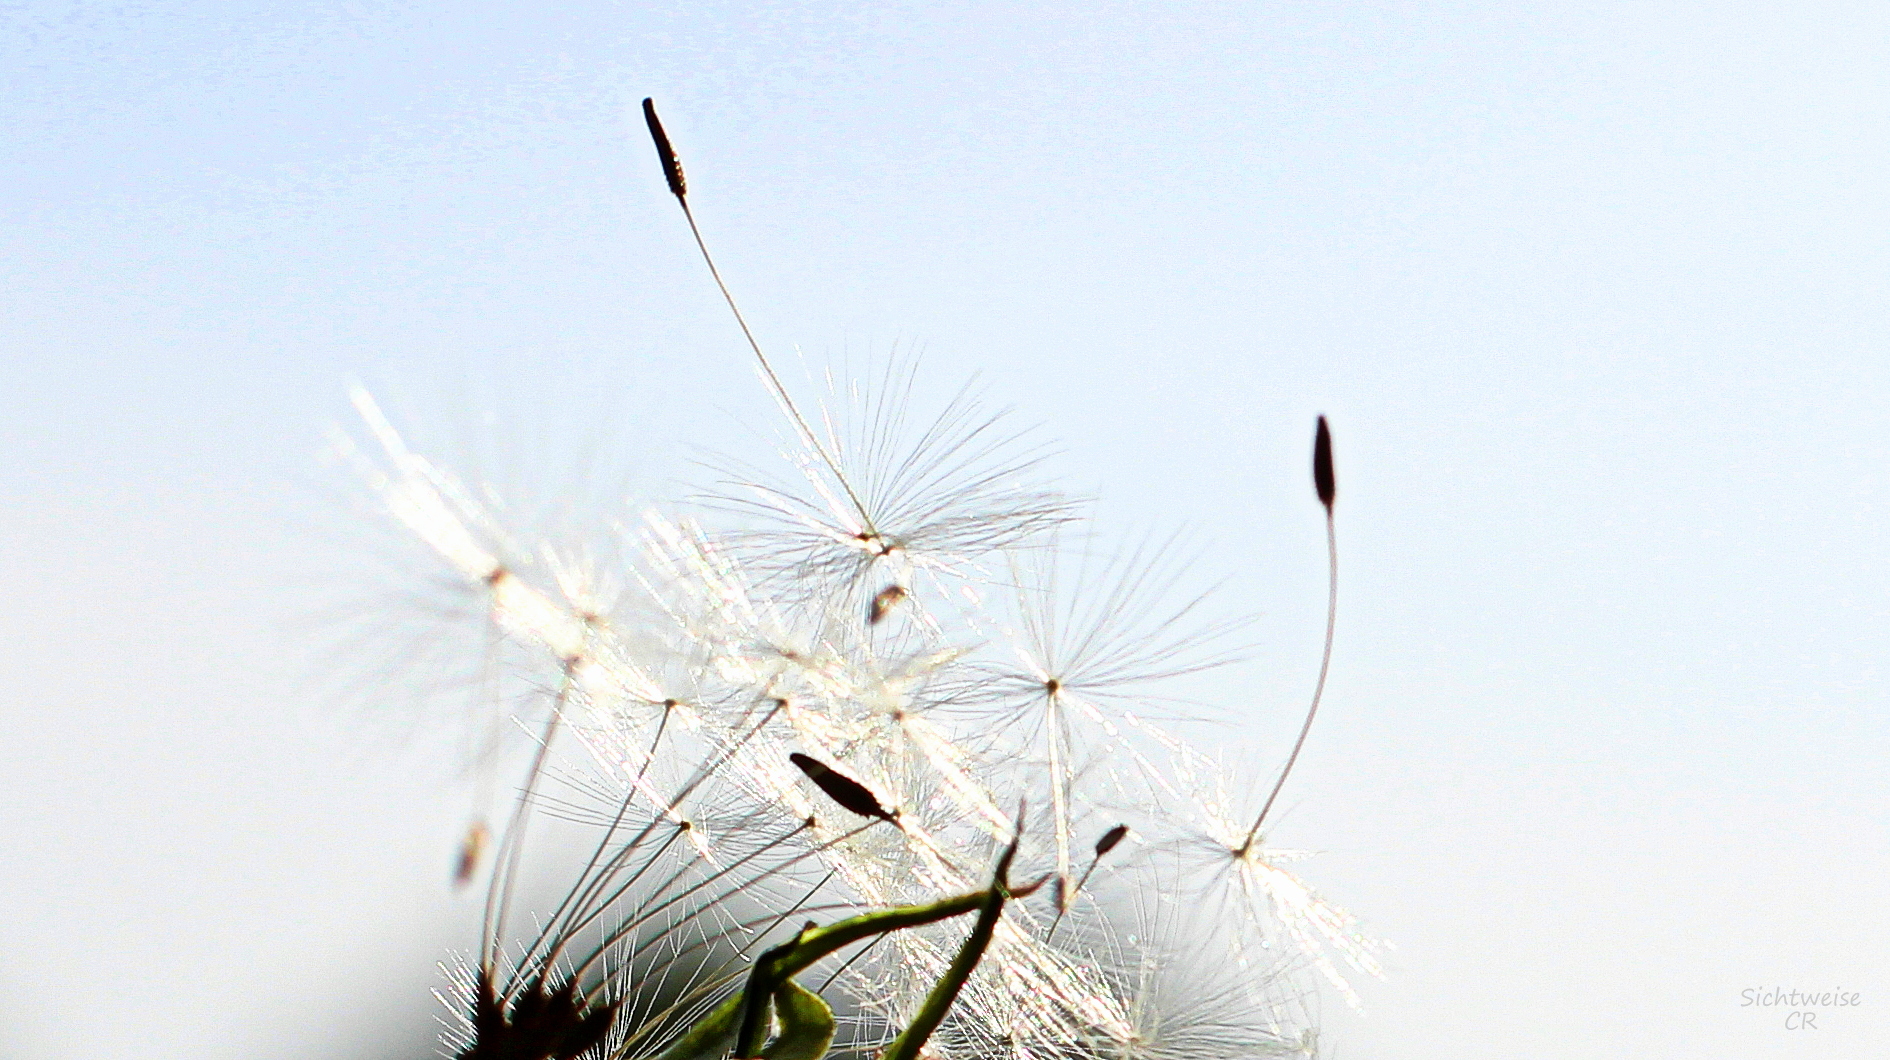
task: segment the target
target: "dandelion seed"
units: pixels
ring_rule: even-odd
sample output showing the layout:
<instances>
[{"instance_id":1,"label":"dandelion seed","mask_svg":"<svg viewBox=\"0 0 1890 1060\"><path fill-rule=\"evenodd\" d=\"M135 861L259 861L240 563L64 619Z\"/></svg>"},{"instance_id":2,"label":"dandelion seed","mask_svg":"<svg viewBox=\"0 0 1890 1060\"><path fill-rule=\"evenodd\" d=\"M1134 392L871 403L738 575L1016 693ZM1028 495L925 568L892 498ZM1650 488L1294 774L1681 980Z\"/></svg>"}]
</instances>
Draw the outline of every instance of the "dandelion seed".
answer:
<instances>
[{"instance_id":1,"label":"dandelion seed","mask_svg":"<svg viewBox=\"0 0 1890 1060\"><path fill-rule=\"evenodd\" d=\"M472 822L463 840L457 861L454 877L456 886L463 887L470 882L480 863L490 839L489 831L484 821Z\"/></svg>"},{"instance_id":2,"label":"dandelion seed","mask_svg":"<svg viewBox=\"0 0 1890 1060\"><path fill-rule=\"evenodd\" d=\"M868 616L868 625L877 625L889 614L893 607L908 595L904 588L895 584L887 587L875 595Z\"/></svg>"},{"instance_id":3,"label":"dandelion seed","mask_svg":"<svg viewBox=\"0 0 1890 1060\"><path fill-rule=\"evenodd\" d=\"M851 778L804 754L794 753L789 756L791 762L804 773L835 802L856 815L891 821L896 815L884 809L869 789Z\"/></svg>"},{"instance_id":4,"label":"dandelion seed","mask_svg":"<svg viewBox=\"0 0 1890 1060\"><path fill-rule=\"evenodd\" d=\"M1328 948L1342 956L1354 969L1380 979L1385 973L1376 953L1384 944L1359 932L1355 917L1319 898L1308 884L1280 866L1280 862L1305 855L1301 852L1264 849L1255 845L1232 859L1233 875L1238 888L1252 910L1271 909L1272 918L1355 1010L1362 1005L1358 994L1327 953Z\"/></svg>"},{"instance_id":5,"label":"dandelion seed","mask_svg":"<svg viewBox=\"0 0 1890 1060\"><path fill-rule=\"evenodd\" d=\"M1217 645L1247 620L1234 620L1199 629L1185 622L1207 601L1206 592L1177 604L1171 597L1181 572L1173 539L1094 565L1083 563L1072 588L1059 580L1061 556L1051 553L1038 567L1014 567L1016 629L1012 631L1015 662L980 661L963 670L956 683L940 682L940 696L955 707L975 713L1008 751L1032 755L1045 767L1058 874L1072 874L1075 779L1094 743L1116 748L1122 740L1113 713L1131 702L1154 700L1161 684L1231 663L1237 652ZM1144 562L1148 554L1162 555L1164 562Z\"/></svg>"},{"instance_id":6,"label":"dandelion seed","mask_svg":"<svg viewBox=\"0 0 1890 1060\"><path fill-rule=\"evenodd\" d=\"M1336 494L1330 436L1323 414L1317 422L1313 471L1317 495L1325 509L1328 551L1329 584L1326 627L1318 676L1309 708L1292 750L1272 790L1237 853L1244 853L1253 842L1292 770L1305 743L1320 706L1330 668L1336 624L1336 609L1338 597L1338 556L1333 505Z\"/></svg>"},{"instance_id":7,"label":"dandelion seed","mask_svg":"<svg viewBox=\"0 0 1890 1060\"><path fill-rule=\"evenodd\" d=\"M1244 838L1223 798L1200 795L1208 765L1134 713L1181 701L1170 685L1234 659L1223 638L1240 623L1198 624L1204 598L1173 598L1185 560L1162 541L1059 582L1057 532L1080 514L1061 494L1029 484L1043 450L983 411L969 386L931 415L917 414L911 362L828 386L833 398L802 415L729 293L692 214L680 161L648 99L643 112L667 182L794 438L783 474L742 468L691 518L652 513L621 533L625 568L594 562L596 551L525 547L503 530L481 494L408 449L364 392L355 401L383 459L366 469L393 517L436 554L487 614L517 687L533 690L524 737L533 759L492 861L479 959L449 971L461 1060L617 1060L747 1053L815 1058L836 1031L826 1000L769 971L817 933L806 918L849 925L977 896L973 933L929 922L808 955L806 968L858 1008L843 1050L986 1060L1222 1060L1299 1055L1312 1039L1290 1012L1296 972L1262 965L1260 943L1282 934L1352 1001L1334 957L1376 975L1375 944L1283 867L1292 854L1268 847L1261 829L1300 745ZM549 818L532 857L580 829L567 888L514 939L526 820ZM1326 650L1300 744L1325 686L1336 602L1335 486L1329 430L1322 416L1315 436L1314 485L1327 517L1332 576ZM493 839L478 821L463 839L456 880L468 882ZM1178 929L1161 910L1220 911L1230 898L1234 915ZM997 808L1029 800L1032 827ZM1077 866L1091 823L1108 824ZM865 821L833 821L828 801ZM1190 871L1154 874L1172 856Z\"/></svg>"},{"instance_id":8,"label":"dandelion seed","mask_svg":"<svg viewBox=\"0 0 1890 1060\"><path fill-rule=\"evenodd\" d=\"M1322 414L1317 420L1313 469L1316 493L1321 503L1330 513L1336 497L1336 488L1330 435L1326 419Z\"/></svg>"},{"instance_id":9,"label":"dandelion seed","mask_svg":"<svg viewBox=\"0 0 1890 1060\"><path fill-rule=\"evenodd\" d=\"M1102 858L1115 848L1131 832L1127 824L1119 824L1108 830L1095 844L1092 860L1081 877L1073 887L1066 887L1064 878L1059 875L1056 904L1057 917L1053 920L1045 940L1053 938L1060 923L1078 894L1082 893L1087 886Z\"/></svg>"},{"instance_id":10,"label":"dandelion seed","mask_svg":"<svg viewBox=\"0 0 1890 1060\"><path fill-rule=\"evenodd\" d=\"M653 99L646 97L642 102L642 110L670 191L680 200L686 198L686 182L682 168L675 152L655 110Z\"/></svg>"},{"instance_id":11,"label":"dandelion seed","mask_svg":"<svg viewBox=\"0 0 1890 1060\"><path fill-rule=\"evenodd\" d=\"M1352 969L1377 978L1384 975L1378 953L1389 945L1362 932L1354 916L1319 897L1312 887L1284 866L1311 856L1308 852L1267 846L1263 837L1239 825L1226 782L1212 763L1184 747L1178 747L1174 773L1195 791L1185 798L1185 811L1196 822L1179 829L1177 847L1181 861L1201 875L1198 891L1206 904L1227 907L1237 923L1264 940L1284 935L1289 944L1356 1009L1362 1002L1334 957L1340 958ZM1229 946L1239 949L1237 932L1229 934Z\"/></svg>"},{"instance_id":12,"label":"dandelion seed","mask_svg":"<svg viewBox=\"0 0 1890 1060\"><path fill-rule=\"evenodd\" d=\"M1041 544L1050 532L1077 519L1074 502L1032 482L1045 451L1031 442L1029 432L1007 427L1006 412L986 413L975 387L964 387L927 420L908 407L917 380L917 365L895 362L865 384L831 380L829 402L820 409L824 429L817 437L801 439L802 452L791 454L796 474L790 478L737 461L723 462L724 489L703 499L709 506L759 523L736 534L745 562L779 591L818 597L834 582L857 589L888 576L910 591L920 575L939 582L980 574L976 565L988 556Z\"/></svg>"},{"instance_id":13,"label":"dandelion seed","mask_svg":"<svg viewBox=\"0 0 1890 1060\"><path fill-rule=\"evenodd\" d=\"M1091 947L1123 1006L1122 1024L1090 1033L1088 1054L1112 1060L1263 1060L1301 1056L1303 1015L1297 1011L1294 995L1280 990L1282 969L1268 963L1233 969L1202 957L1213 950L1205 945L1218 930L1185 907L1160 898L1170 887L1160 886L1133 899L1132 934L1108 936Z\"/></svg>"}]
</instances>

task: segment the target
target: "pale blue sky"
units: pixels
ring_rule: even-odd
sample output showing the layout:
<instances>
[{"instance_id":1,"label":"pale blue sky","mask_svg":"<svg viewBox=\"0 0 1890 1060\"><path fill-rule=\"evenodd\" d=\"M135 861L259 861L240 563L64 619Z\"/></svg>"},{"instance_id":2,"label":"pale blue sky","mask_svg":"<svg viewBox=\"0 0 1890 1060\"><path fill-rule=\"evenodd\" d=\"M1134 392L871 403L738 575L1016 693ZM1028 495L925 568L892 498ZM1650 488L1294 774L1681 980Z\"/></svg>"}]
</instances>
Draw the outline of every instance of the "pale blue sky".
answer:
<instances>
[{"instance_id":1,"label":"pale blue sky","mask_svg":"<svg viewBox=\"0 0 1890 1060\"><path fill-rule=\"evenodd\" d=\"M1362 1019L1329 1002L1327 1040L1341 1059L1670 1057L1852 1059L1890 1036L1885 654L1890 647L1889 355L1890 11L1877 4L558 4L23 4L0 7L0 387L0 498L5 740L0 741L0 1055L216 1058L426 1054L433 962L472 937L444 879L467 803L444 738L387 703L329 700L305 687L307 617L331 581L365 581L341 479L319 456L354 379L376 388L415 435L509 483L567 483L590 458L648 500L676 494L694 444L749 452L768 405L656 172L633 104L655 95L687 164L698 214L763 340L817 364L918 345L939 391L972 373L1061 444L1056 467L1125 534L1184 525L1211 546L1201 576L1260 614L1255 661L1221 688L1267 764L1292 734L1315 665L1325 571L1304 462L1314 414L1331 415L1338 444L1345 582L1332 696L1291 787L1280 840L1330 851L1305 874L1399 948ZM1865 1004L1802 1033L1738 1004L1742 988L1805 983L1861 990ZM578 512L616 511L600 489Z\"/></svg>"}]
</instances>

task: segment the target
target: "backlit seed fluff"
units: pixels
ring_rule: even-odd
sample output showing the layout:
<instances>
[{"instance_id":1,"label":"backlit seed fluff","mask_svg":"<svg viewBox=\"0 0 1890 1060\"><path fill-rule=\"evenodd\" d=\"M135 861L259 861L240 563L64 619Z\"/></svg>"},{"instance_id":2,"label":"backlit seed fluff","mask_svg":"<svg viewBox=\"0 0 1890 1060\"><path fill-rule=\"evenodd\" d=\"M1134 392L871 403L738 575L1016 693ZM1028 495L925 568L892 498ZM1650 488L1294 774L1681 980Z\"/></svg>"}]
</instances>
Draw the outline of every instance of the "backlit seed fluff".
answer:
<instances>
[{"instance_id":1,"label":"backlit seed fluff","mask_svg":"<svg viewBox=\"0 0 1890 1060\"><path fill-rule=\"evenodd\" d=\"M1290 857L1258 842L1265 806L1244 840L1219 800L1220 766L1146 718L1152 704L1187 708L1174 686L1240 660L1244 648L1222 639L1245 624L1192 593L1191 559L1157 538L1112 559L1092 550L1083 506L1039 479L1043 445L985 409L975 388L929 397L908 357L854 379L829 375L828 397L805 415L746 325L690 215L689 227L785 418L782 465L736 463L686 512L649 508L639 522L611 523L606 550L566 550L503 527L504 499L409 450L364 393L356 401L382 456L360 461L390 513L445 564L456 600L479 611L480 687L477 724L526 738L492 753L487 769L520 768L513 809L472 827L461 844L456 879L488 887L478 953L454 967L448 1054L463 1060L604 1060L867 1055L892 1040L890 1058L1244 1060L1288 1055L1312 1030L1295 1004L1306 967L1352 997L1332 958L1377 975L1370 941L1278 864ZM541 815L594 831L595 841L556 902L526 907L542 843L525 825ZM643 114L669 189L689 215L683 168L650 99ZM797 983L754 978L798 938L824 940ZM1318 418L1313 474L1330 535L1336 487L1328 425ZM824 995L867 1000L838 1029ZM1188 914L1124 920L1139 909ZM1042 900L1011 903L1052 881Z\"/></svg>"}]
</instances>

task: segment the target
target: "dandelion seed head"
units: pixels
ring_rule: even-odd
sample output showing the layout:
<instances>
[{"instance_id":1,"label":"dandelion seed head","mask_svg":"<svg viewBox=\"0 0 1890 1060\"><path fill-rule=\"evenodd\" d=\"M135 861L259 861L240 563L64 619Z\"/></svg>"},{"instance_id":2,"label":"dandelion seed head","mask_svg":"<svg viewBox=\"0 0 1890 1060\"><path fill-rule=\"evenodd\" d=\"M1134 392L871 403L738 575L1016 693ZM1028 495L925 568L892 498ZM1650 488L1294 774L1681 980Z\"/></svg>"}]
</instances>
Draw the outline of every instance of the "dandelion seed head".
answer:
<instances>
[{"instance_id":1,"label":"dandelion seed head","mask_svg":"<svg viewBox=\"0 0 1890 1060\"><path fill-rule=\"evenodd\" d=\"M751 961L808 922L933 901L979 889L998 850L1015 851L1014 894L927 1056L1150 1060L1289 1056L1302 1040L1277 1003L1283 991L1266 945L1280 935L1351 997L1329 954L1376 975L1370 940L1283 867L1293 855L1241 837L1219 800L1195 796L1213 771L1133 712L1170 703L1173 683L1232 662L1238 621L1202 624L1205 596L1180 593L1183 560L1167 539L1109 558L1067 534L1079 511L1056 492L1029 485L1043 452L964 389L929 417L912 413L909 364L862 385L830 384L831 403L798 427L783 473L739 469L695 517L652 512L621 530L622 557L512 542L484 497L409 450L365 393L355 400L381 453L370 476L386 507L482 605L491 634L517 654L545 726L531 729L535 759L513 825L497 833L482 959L451 971L460 1057L491 1057L508 1040L537 1048L530 1018L548 1011L600 1058L654 1057L740 987ZM809 970L857 1005L850 1031L862 1048L910 1022L957 953L964 926L944 923L895 932ZM577 840L570 886L516 938L505 920L527 821L539 817ZM1167 901L1208 882L1232 897L1242 931L1185 937L1166 922L1114 928L1125 908ZM1155 856L1186 851L1203 879L1164 877L1137 893ZM458 876L468 879L479 857L469 833Z\"/></svg>"}]
</instances>

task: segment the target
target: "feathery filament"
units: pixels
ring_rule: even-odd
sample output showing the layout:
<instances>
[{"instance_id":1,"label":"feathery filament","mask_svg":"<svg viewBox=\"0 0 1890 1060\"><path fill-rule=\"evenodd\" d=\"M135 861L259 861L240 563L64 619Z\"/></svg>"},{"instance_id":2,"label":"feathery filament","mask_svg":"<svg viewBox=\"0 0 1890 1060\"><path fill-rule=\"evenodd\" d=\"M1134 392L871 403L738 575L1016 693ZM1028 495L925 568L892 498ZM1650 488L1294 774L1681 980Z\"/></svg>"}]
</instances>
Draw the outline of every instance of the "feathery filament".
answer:
<instances>
[{"instance_id":1,"label":"feathery filament","mask_svg":"<svg viewBox=\"0 0 1890 1060\"><path fill-rule=\"evenodd\" d=\"M476 491L409 449L364 391L354 400L381 454L361 461L390 514L435 553L523 660L545 707L514 816L495 838L478 822L464 839L454 880L468 883L496 838L479 963L454 971L460 1060L718 1058L739 1047L775 1056L868 1055L889 1042L895 1056L1224 1058L1309 1055L1313 1029L1295 1005L1297 973L1267 946L1282 937L1352 999L1327 950L1376 975L1375 944L1279 865L1291 856L1267 846L1260 831L1317 711L1331 655L1332 609L1313 707L1270 797L1244 832L1217 796L1219 770L1172 734L1136 715L1169 684L1235 660L1219 639L1239 623L1194 623L1204 598L1171 597L1181 571L1166 543L1063 585L1056 566L1078 556L1057 532L1076 523L1077 507L1054 492L1020 483L1038 457L962 392L932 421L906 421L912 376L888 372L874 396L848 389L841 410L805 417L728 298L796 441L784 478L741 472L693 518L653 513L626 535L628 567L607 571L571 552L513 549ZM527 817L548 817L585 836L567 886L524 939L509 935ZM1329 427L1317 420L1312 477L1325 513L1336 607L1335 481ZM682 169L650 99L642 107L665 177L726 297L690 211ZM1126 910L1224 908L1233 902L1236 925L1162 916L1156 932L1122 924ZM1079 835L1112 820L1081 861ZM827 801L864 820L830 819ZM977 913L970 935L949 918Z\"/></svg>"}]
</instances>

